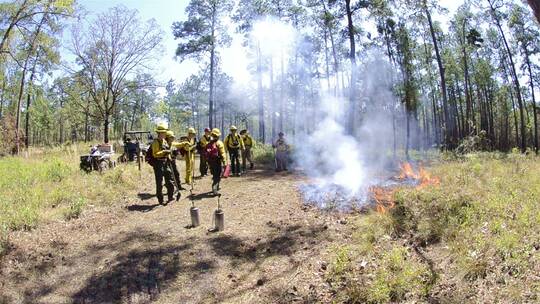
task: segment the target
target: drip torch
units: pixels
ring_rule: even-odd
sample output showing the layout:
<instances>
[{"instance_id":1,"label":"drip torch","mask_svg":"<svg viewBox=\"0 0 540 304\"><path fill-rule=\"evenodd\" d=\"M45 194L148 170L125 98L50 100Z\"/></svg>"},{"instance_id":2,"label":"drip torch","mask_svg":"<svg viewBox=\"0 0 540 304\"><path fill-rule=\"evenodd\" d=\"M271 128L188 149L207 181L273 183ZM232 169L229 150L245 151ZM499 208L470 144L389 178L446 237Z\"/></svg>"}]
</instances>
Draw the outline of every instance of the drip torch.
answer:
<instances>
[{"instance_id":1,"label":"drip torch","mask_svg":"<svg viewBox=\"0 0 540 304\"><path fill-rule=\"evenodd\" d=\"M224 213L222 209L221 208L220 202L221 194L218 194L217 197L217 208L214 213L214 218L215 226L214 231L223 231L224 229Z\"/></svg>"}]
</instances>

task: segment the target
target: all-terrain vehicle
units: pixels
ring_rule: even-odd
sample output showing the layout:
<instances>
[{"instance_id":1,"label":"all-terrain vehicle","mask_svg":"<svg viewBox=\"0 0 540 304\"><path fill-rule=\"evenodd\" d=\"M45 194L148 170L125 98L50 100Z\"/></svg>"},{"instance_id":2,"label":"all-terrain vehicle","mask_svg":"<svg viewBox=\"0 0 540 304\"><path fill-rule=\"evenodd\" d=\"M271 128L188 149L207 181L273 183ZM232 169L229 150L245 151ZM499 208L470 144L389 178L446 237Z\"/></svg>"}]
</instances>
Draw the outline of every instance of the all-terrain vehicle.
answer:
<instances>
[{"instance_id":1,"label":"all-terrain vehicle","mask_svg":"<svg viewBox=\"0 0 540 304\"><path fill-rule=\"evenodd\" d=\"M124 150L122 154L118 159L119 162L132 162L136 161L138 164L140 169L141 164L144 160L149 145L152 143L153 139L152 133L149 131L126 131L123 136Z\"/></svg>"},{"instance_id":2,"label":"all-terrain vehicle","mask_svg":"<svg viewBox=\"0 0 540 304\"><path fill-rule=\"evenodd\" d=\"M89 154L80 156L80 169L87 172L96 171L102 172L105 170L112 169L116 166L116 162L113 158L115 154L111 144L101 144L93 147L92 146Z\"/></svg>"}]
</instances>

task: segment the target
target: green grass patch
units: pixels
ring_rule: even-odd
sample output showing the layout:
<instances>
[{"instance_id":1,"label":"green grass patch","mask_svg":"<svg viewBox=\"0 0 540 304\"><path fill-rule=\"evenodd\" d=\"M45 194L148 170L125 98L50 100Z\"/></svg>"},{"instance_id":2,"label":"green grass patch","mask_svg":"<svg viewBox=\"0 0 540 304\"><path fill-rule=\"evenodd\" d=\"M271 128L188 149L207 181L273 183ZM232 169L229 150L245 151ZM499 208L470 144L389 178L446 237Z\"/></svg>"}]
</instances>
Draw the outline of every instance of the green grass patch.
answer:
<instances>
[{"instance_id":1,"label":"green grass patch","mask_svg":"<svg viewBox=\"0 0 540 304\"><path fill-rule=\"evenodd\" d=\"M271 145L267 145L259 143L253 147L252 148L253 159L255 163L262 164L274 164L274 150Z\"/></svg>"},{"instance_id":2,"label":"green grass patch","mask_svg":"<svg viewBox=\"0 0 540 304\"><path fill-rule=\"evenodd\" d=\"M441 184L420 189L405 188L395 193L396 207L386 214L372 213L358 217L354 238L355 244L349 249L350 269L340 271L348 275L333 273L329 276L342 300L353 303L382 303L406 301L419 302L427 301L432 290L454 283L454 291L466 291L471 301L496 302L503 300L513 302L540 302L539 285L537 272L540 267L540 158L531 155L491 153L476 153L461 155L446 155L428 169L432 175L441 178ZM428 260L435 264L445 265L432 274L428 270ZM416 247L429 256L427 261L414 252ZM354 265L368 260L367 266L360 269ZM335 260L341 260L340 255L335 253ZM371 261L377 261L373 267L369 267ZM485 286L492 286L488 292ZM342 286L357 286L352 288Z\"/></svg>"},{"instance_id":3,"label":"green grass patch","mask_svg":"<svg viewBox=\"0 0 540 304\"><path fill-rule=\"evenodd\" d=\"M108 205L123 199L141 182L141 176L148 176L151 170L150 166L143 166L144 171L139 173L136 166L131 164L119 166L113 170L109 170L101 174L94 172L88 174L79 170L79 155L87 152L87 145L68 145L49 149L34 149L20 157L5 157L0 159L0 227L4 227L0 239L10 230L31 229L37 226L40 222L58 218L70 219L79 217L87 204Z\"/></svg>"}]
</instances>

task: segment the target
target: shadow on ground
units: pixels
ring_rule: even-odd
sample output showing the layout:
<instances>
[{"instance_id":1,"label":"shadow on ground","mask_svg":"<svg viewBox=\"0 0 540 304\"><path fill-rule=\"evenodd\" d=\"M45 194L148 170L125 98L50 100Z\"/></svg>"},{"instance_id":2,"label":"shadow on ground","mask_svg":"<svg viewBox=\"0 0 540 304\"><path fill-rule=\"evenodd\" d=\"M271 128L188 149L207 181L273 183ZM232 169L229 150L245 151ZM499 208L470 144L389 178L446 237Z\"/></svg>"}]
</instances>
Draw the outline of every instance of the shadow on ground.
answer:
<instances>
[{"instance_id":1,"label":"shadow on ground","mask_svg":"<svg viewBox=\"0 0 540 304\"><path fill-rule=\"evenodd\" d=\"M134 204L129 206L128 206L125 208L129 211L147 212L151 211L157 207L161 206L159 205L161 204L146 205Z\"/></svg>"},{"instance_id":2,"label":"shadow on ground","mask_svg":"<svg viewBox=\"0 0 540 304\"><path fill-rule=\"evenodd\" d=\"M83 263L94 265L94 273L88 276L79 290L72 294L71 298L73 303L147 303L156 299L163 290L167 289L170 283L180 275L185 275L194 280L200 273L210 271L215 268L215 261L208 259L200 259L195 262L187 262L183 258L188 250L193 247L193 240L189 239L181 244L175 245L160 245L174 242L166 241L167 237L146 231L135 231L124 235L116 237L117 241L87 247L86 252L69 258L66 262L67 267L76 267ZM42 280L37 284L27 287L24 291L24 303L37 303L41 302L50 295L54 294L64 286L84 277L85 273L73 272L69 275L64 276L59 280ZM116 257L113 253L119 253Z\"/></svg>"},{"instance_id":3,"label":"shadow on ground","mask_svg":"<svg viewBox=\"0 0 540 304\"><path fill-rule=\"evenodd\" d=\"M233 269L240 269L241 266L248 265L248 270L243 272L241 276L236 279L240 282L247 280L252 273L259 272L264 274L260 281L243 288L232 289L225 291L214 298L212 303L220 303L238 297L259 287L259 283L264 284L289 276L293 275L300 265L301 261L295 260L292 256L296 253L306 250L307 255L317 255L317 252L307 252L322 241L321 235L328 229L323 225L310 225L306 226L298 225L282 225L269 222L266 224L274 230L264 240L259 238L255 239L243 239L230 235L219 235L209 240L210 246L217 255L228 260ZM288 257L289 261L288 266L283 270L270 273L264 273L261 269L265 260L277 256ZM286 290L279 290L279 297L286 293Z\"/></svg>"},{"instance_id":4,"label":"shadow on ground","mask_svg":"<svg viewBox=\"0 0 540 304\"><path fill-rule=\"evenodd\" d=\"M139 199L143 201L148 200L149 200L156 197L156 195L155 194L147 193L138 193L137 195Z\"/></svg>"}]
</instances>

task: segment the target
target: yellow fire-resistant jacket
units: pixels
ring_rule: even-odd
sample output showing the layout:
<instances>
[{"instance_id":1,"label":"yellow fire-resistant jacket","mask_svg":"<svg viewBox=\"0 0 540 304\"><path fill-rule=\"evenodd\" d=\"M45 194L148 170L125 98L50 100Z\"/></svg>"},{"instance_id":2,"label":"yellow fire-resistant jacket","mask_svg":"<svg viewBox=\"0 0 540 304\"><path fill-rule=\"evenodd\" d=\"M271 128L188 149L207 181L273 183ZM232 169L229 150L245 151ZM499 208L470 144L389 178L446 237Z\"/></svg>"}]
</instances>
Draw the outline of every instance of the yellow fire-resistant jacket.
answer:
<instances>
[{"instance_id":1,"label":"yellow fire-resistant jacket","mask_svg":"<svg viewBox=\"0 0 540 304\"><path fill-rule=\"evenodd\" d=\"M195 141L195 139L190 139L192 140L186 140L178 142L174 142L170 145L173 147L177 148L177 149L186 151L189 158L191 158L196 148Z\"/></svg>"},{"instance_id":2,"label":"yellow fire-resistant jacket","mask_svg":"<svg viewBox=\"0 0 540 304\"><path fill-rule=\"evenodd\" d=\"M245 148L246 147L250 147L254 146L255 142L251 136L247 134L243 136L242 135L242 140L243 140Z\"/></svg>"},{"instance_id":3,"label":"yellow fire-resistant jacket","mask_svg":"<svg viewBox=\"0 0 540 304\"><path fill-rule=\"evenodd\" d=\"M219 139L216 143L217 149L218 147L219 155L220 159L221 159L223 164L227 163L226 162L225 149L226 151L224 143L220 140Z\"/></svg>"},{"instance_id":4,"label":"yellow fire-resistant jacket","mask_svg":"<svg viewBox=\"0 0 540 304\"><path fill-rule=\"evenodd\" d=\"M165 139L161 139L157 138L152 142L151 147L152 153L154 158L159 159L164 159L168 157L169 155L168 153L164 153L163 150L169 149L169 147Z\"/></svg>"},{"instance_id":5,"label":"yellow fire-resistant jacket","mask_svg":"<svg viewBox=\"0 0 540 304\"><path fill-rule=\"evenodd\" d=\"M233 135L232 133L226 136L224 143L225 147L225 151L227 151L230 149L238 149L244 150L245 148L244 143L241 136L238 134L237 133ZM237 139L238 144L236 145L234 145L235 140L234 139L235 136Z\"/></svg>"},{"instance_id":6,"label":"yellow fire-resistant jacket","mask_svg":"<svg viewBox=\"0 0 540 304\"><path fill-rule=\"evenodd\" d=\"M205 148L208 143L209 143L211 138L210 137L210 136L203 135L200 139L201 147L204 148Z\"/></svg>"}]
</instances>

